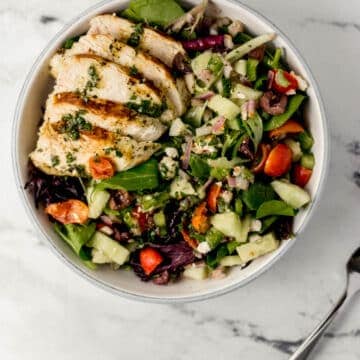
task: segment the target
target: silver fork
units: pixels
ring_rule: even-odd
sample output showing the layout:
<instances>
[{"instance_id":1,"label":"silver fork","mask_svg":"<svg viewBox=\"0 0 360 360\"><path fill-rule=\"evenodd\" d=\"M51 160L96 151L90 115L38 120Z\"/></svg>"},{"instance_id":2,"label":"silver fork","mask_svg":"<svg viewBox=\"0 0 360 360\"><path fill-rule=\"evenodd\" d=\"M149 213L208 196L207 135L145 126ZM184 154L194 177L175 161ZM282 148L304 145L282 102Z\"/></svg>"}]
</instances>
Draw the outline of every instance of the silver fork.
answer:
<instances>
[{"instance_id":1,"label":"silver fork","mask_svg":"<svg viewBox=\"0 0 360 360\"><path fill-rule=\"evenodd\" d=\"M349 260L346 269L347 271L346 284L345 288L340 298L322 321L309 335L289 359L290 360L305 360L332 321L338 313L340 308L344 308L355 294L359 292L360 288L360 246L352 255Z\"/></svg>"}]
</instances>

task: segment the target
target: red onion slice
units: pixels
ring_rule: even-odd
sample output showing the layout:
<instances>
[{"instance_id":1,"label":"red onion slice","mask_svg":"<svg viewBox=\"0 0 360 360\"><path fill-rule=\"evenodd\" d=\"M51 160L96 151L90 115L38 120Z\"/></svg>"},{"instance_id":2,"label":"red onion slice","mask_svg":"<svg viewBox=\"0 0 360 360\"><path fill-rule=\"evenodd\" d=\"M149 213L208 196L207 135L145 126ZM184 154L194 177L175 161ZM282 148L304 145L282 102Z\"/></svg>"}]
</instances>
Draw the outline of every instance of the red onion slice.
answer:
<instances>
[{"instance_id":1,"label":"red onion slice","mask_svg":"<svg viewBox=\"0 0 360 360\"><path fill-rule=\"evenodd\" d=\"M209 100L213 95L214 97L214 92L212 91L208 91L203 93L202 93L196 96L195 95L195 99L204 100Z\"/></svg>"},{"instance_id":2,"label":"red onion slice","mask_svg":"<svg viewBox=\"0 0 360 360\"><path fill-rule=\"evenodd\" d=\"M268 89L271 89L272 88L275 76L275 75L274 71L270 70L269 69L268 76Z\"/></svg>"},{"instance_id":3,"label":"red onion slice","mask_svg":"<svg viewBox=\"0 0 360 360\"><path fill-rule=\"evenodd\" d=\"M219 116L216 120L212 128L212 132L216 134L222 132L222 131L224 128L225 121L225 117L223 116Z\"/></svg>"},{"instance_id":4,"label":"red onion slice","mask_svg":"<svg viewBox=\"0 0 360 360\"><path fill-rule=\"evenodd\" d=\"M256 105L257 105L255 100L249 100L248 105L248 115L249 117L253 117L255 114L256 109Z\"/></svg>"},{"instance_id":5,"label":"red onion slice","mask_svg":"<svg viewBox=\"0 0 360 360\"><path fill-rule=\"evenodd\" d=\"M186 145L186 146L182 160L182 167L185 171L188 168L190 159L192 144L192 138L188 138Z\"/></svg>"},{"instance_id":6,"label":"red onion slice","mask_svg":"<svg viewBox=\"0 0 360 360\"><path fill-rule=\"evenodd\" d=\"M113 221L112 220L109 216L105 215L101 215L100 218L104 224L109 225L107 226L111 226L113 225Z\"/></svg>"},{"instance_id":7,"label":"red onion slice","mask_svg":"<svg viewBox=\"0 0 360 360\"><path fill-rule=\"evenodd\" d=\"M236 178L234 177L227 177L228 185L232 188L236 187L237 183Z\"/></svg>"}]
</instances>

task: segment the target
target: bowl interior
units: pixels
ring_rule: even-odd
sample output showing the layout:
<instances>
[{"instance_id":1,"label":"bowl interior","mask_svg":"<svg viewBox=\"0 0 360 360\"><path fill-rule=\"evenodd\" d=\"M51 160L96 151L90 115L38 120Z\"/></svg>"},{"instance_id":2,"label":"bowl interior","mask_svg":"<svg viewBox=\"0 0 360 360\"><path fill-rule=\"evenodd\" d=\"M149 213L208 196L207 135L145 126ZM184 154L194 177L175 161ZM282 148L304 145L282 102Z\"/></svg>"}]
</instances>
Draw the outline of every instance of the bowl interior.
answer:
<instances>
[{"instance_id":1,"label":"bowl interior","mask_svg":"<svg viewBox=\"0 0 360 360\"><path fill-rule=\"evenodd\" d=\"M233 268L225 279L197 281L186 280L163 287L139 281L131 271L115 271L105 268L94 271L89 270L81 263L64 242L57 237L43 212L35 209L32 197L23 189L27 176L28 154L33 150L37 137L37 130L41 114L41 109L51 88L52 84L48 69L49 59L67 38L87 31L89 19L98 14L117 11L125 7L128 2L120 0L116 0L99 4L83 13L69 25L56 37L51 42L38 59L29 75L19 99L15 120L13 137L14 165L19 188L23 200L30 216L56 253L62 258L74 269L90 280L107 289L132 297L157 301L181 301L201 299L223 293L246 283L258 275L272 264L291 246L295 239L283 242L278 250L254 261L246 269ZM308 91L309 99L305 112L309 127L315 139L313 151L316 159L316 165L308 187L314 202L306 209L301 211L295 219L295 234L299 232L310 216L318 197L324 175L327 162L327 132L323 109L316 85L308 69L297 52L289 42L274 26L257 14L243 5L226 0L216 0L224 16L241 20L250 32L257 34L268 32L274 32L278 34L275 44L285 49L286 58L290 66L311 84ZM197 2L192 0L186 3L192 5Z\"/></svg>"}]
</instances>

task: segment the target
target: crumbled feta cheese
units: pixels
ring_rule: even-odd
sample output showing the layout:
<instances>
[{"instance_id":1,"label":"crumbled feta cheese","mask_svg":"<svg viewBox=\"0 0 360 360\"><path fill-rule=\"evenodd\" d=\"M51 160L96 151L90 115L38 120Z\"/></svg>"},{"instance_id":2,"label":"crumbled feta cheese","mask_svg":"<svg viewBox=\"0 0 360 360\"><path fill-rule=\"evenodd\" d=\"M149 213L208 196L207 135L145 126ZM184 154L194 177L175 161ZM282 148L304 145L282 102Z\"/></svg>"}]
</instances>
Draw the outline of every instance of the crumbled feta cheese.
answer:
<instances>
[{"instance_id":1,"label":"crumbled feta cheese","mask_svg":"<svg viewBox=\"0 0 360 360\"><path fill-rule=\"evenodd\" d=\"M208 243L206 242L208 241L202 241L204 242L200 242L200 243L197 247L197 251L202 254L206 254L211 251L211 249Z\"/></svg>"},{"instance_id":2,"label":"crumbled feta cheese","mask_svg":"<svg viewBox=\"0 0 360 360\"><path fill-rule=\"evenodd\" d=\"M308 87L308 85L305 79L304 79L300 76L296 74L292 71L289 73L294 77L296 78L298 84L298 88L302 91L305 91Z\"/></svg>"},{"instance_id":3,"label":"crumbled feta cheese","mask_svg":"<svg viewBox=\"0 0 360 360\"><path fill-rule=\"evenodd\" d=\"M249 186L249 181L241 176L237 176L239 177L236 177L236 188L240 190L248 190Z\"/></svg>"},{"instance_id":4,"label":"crumbled feta cheese","mask_svg":"<svg viewBox=\"0 0 360 360\"><path fill-rule=\"evenodd\" d=\"M179 165L177 161L168 156L166 156L160 161L159 166L159 170L161 175L165 180L169 180L174 178L176 175Z\"/></svg>"},{"instance_id":5,"label":"crumbled feta cheese","mask_svg":"<svg viewBox=\"0 0 360 360\"><path fill-rule=\"evenodd\" d=\"M244 30L244 25L238 20L236 20L232 22L232 23L228 28L229 34L234 37L236 35Z\"/></svg>"},{"instance_id":6,"label":"crumbled feta cheese","mask_svg":"<svg viewBox=\"0 0 360 360\"><path fill-rule=\"evenodd\" d=\"M180 118L176 118L172 123L170 128L169 131L169 136L180 136L185 134L189 132L188 128L187 127L182 121Z\"/></svg>"},{"instance_id":7,"label":"crumbled feta cheese","mask_svg":"<svg viewBox=\"0 0 360 360\"><path fill-rule=\"evenodd\" d=\"M250 235L249 238L249 242L255 242L261 239L261 236L257 234L252 234L254 235Z\"/></svg>"},{"instance_id":8,"label":"crumbled feta cheese","mask_svg":"<svg viewBox=\"0 0 360 360\"><path fill-rule=\"evenodd\" d=\"M172 158L175 159L179 156L177 149L172 147L168 147L166 148L165 149L165 153L167 156Z\"/></svg>"},{"instance_id":9,"label":"crumbled feta cheese","mask_svg":"<svg viewBox=\"0 0 360 360\"><path fill-rule=\"evenodd\" d=\"M297 92L293 89L289 89L291 90L288 90L285 94L289 96L291 95L295 95L296 93Z\"/></svg>"},{"instance_id":10,"label":"crumbled feta cheese","mask_svg":"<svg viewBox=\"0 0 360 360\"><path fill-rule=\"evenodd\" d=\"M235 166L233 170L233 176L235 176L236 177L241 175L242 173L242 171L243 167L239 166Z\"/></svg>"},{"instance_id":11,"label":"crumbled feta cheese","mask_svg":"<svg viewBox=\"0 0 360 360\"><path fill-rule=\"evenodd\" d=\"M217 148L220 144L219 140L215 135L211 134L212 135L208 135L194 138L194 142L192 148L192 152L199 155L206 154L210 154L217 153Z\"/></svg>"},{"instance_id":12,"label":"crumbled feta cheese","mask_svg":"<svg viewBox=\"0 0 360 360\"><path fill-rule=\"evenodd\" d=\"M227 190L223 191L220 195L220 196L226 204L229 204L231 201L233 197L233 193L231 191Z\"/></svg>"},{"instance_id":13,"label":"crumbled feta cheese","mask_svg":"<svg viewBox=\"0 0 360 360\"><path fill-rule=\"evenodd\" d=\"M262 226L262 222L260 220L254 219L251 221L250 230L250 231L255 232L259 232L261 230Z\"/></svg>"},{"instance_id":14,"label":"crumbled feta cheese","mask_svg":"<svg viewBox=\"0 0 360 360\"><path fill-rule=\"evenodd\" d=\"M237 178L237 177L241 177L251 183L255 182L254 181L254 176L251 172L250 170L243 166L235 166L233 169L233 176Z\"/></svg>"},{"instance_id":15,"label":"crumbled feta cheese","mask_svg":"<svg viewBox=\"0 0 360 360\"><path fill-rule=\"evenodd\" d=\"M209 154L216 153L217 151L216 147L211 145L206 145L208 144L203 145L196 143L195 142L192 148L192 152L199 155L204 154Z\"/></svg>"},{"instance_id":16,"label":"crumbled feta cheese","mask_svg":"<svg viewBox=\"0 0 360 360\"><path fill-rule=\"evenodd\" d=\"M210 32L209 30L210 35L218 35L218 32L216 27L210 27Z\"/></svg>"},{"instance_id":17,"label":"crumbled feta cheese","mask_svg":"<svg viewBox=\"0 0 360 360\"><path fill-rule=\"evenodd\" d=\"M186 180L179 177L177 177L177 178L173 180L170 186L170 196L173 198L180 200L187 196L192 195L196 195L196 193L191 183Z\"/></svg>"}]
</instances>

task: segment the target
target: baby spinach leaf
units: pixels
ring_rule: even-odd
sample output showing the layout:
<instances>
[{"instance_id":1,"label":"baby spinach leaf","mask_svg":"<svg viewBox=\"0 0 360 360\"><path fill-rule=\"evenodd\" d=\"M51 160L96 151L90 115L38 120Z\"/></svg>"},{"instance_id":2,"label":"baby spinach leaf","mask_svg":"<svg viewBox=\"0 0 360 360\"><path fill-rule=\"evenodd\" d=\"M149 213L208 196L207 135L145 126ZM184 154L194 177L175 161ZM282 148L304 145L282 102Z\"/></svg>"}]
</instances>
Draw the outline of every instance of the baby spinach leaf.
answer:
<instances>
[{"instance_id":1,"label":"baby spinach leaf","mask_svg":"<svg viewBox=\"0 0 360 360\"><path fill-rule=\"evenodd\" d=\"M138 21L142 21L149 24L154 24L162 26L165 26L184 14L184 11L181 7L176 1L172 0L132 0L129 4L128 8L123 11L122 15L132 20Z\"/></svg>"},{"instance_id":2,"label":"baby spinach leaf","mask_svg":"<svg viewBox=\"0 0 360 360\"><path fill-rule=\"evenodd\" d=\"M71 49L74 43L78 41L80 37L81 36L74 36L76 37L69 38L64 42L63 47L65 49Z\"/></svg>"},{"instance_id":3,"label":"baby spinach leaf","mask_svg":"<svg viewBox=\"0 0 360 360\"><path fill-rule=\"evenodd\" d=\"M84 263L87 266L92 269L94 269L96 265L91 262L91 257L84 248L84 245L88 242L95 232L96 228L96 223L91 223L87 225L81 225L69 224L63 225L55 222L54 227L55 232L67 243L80 258Z\"/></svg>"},{"instance_id":4,"label":"baby spinach leaf","mask_svg":"<svg viewBox=\"0 0 360 360\"><path fill-rule=\"evenodd\" d=\"M155 189L159 184L158 162L154 159L152 159L136 167L126 171L120 172L111 178L102 181L95 186L96 189L104 190L105 189L123 189L129 191L138 191L148 189Z\"/></svg>"},{"instance_id":5,"label":"baby spinach leaf","mask_svg":"<svg viewBox=\"0 0 360 360\"><path fill-rule=\"evenodd\" d=\"M272 216L269 216L262 220L262 227L260 233L260 234L264 234L275 222L278 218L278 216L274 216L276 215Z\"/></svg>"},{"instance_id":6,"label":"baby spinach leaf","mask_svg":"<svg viewBox=\"0 0 360 360\"><path fill-rule=\"evenodd\" d=\"M250 186L248 190L243 193L242 199L246 205L250 210L257 210L260 206L263 203L267 201L273 200L276 198L276 194L270 185L266 185L261 183L254 183L254 184Z\"/></svg>"},{"instance_id":7,"label":"baby spinach leaf","mask_svg":"<svg viewBox=\"0 0 360 360\"><path fill-rule=\"evenodd\" d=\"M243 122L248 134L252 141L254 145L254 149L256 153L257 149L257 148L262 138L263 134L263 123L261 118L258 113L255 113L255 115L247 120Z\"/></svg>"},{"instance_id":8,"label":"baby spinach leaf","mask_svg":"<svg viewBox=\"0 0 360 360\"><path fill-rule=\"evenodd\" d=\"M287 216L292 216L296 215L294 209L283 201L279 200L271 200L261 204L257 211L256 216L258 219L272 215Z\"/></svg>"},{"instance_id":9,"label":"baby spinach leaf","mask_svg":"<svg viewBox=\"0 0 360 360\"><path fill-rule=\"evenodd\" d=\"M229 250L228 252L227 244L221 244L215 249L209 253L208 254L206 258L206 263L209 267L213 269L217 267L220 262L221 259L226 256L229 255Z\"/></svg>"}]
</instances>

